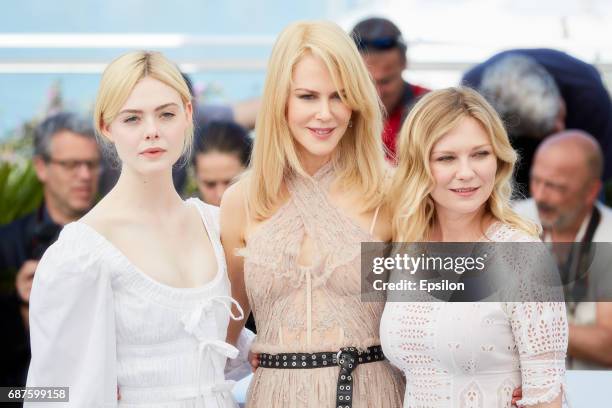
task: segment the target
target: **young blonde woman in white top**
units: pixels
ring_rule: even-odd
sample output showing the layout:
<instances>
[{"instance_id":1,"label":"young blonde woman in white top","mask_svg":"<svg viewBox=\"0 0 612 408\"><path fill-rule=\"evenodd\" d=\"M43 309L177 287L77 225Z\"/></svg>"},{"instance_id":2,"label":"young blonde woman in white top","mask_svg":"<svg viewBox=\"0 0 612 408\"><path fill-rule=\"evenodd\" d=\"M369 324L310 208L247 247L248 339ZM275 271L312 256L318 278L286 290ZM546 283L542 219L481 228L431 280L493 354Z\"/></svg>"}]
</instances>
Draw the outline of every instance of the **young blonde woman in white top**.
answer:
<instances>
[{"instance_id":1,"label":"young blonde woman in white top","mask_svg":"<svg viewBox=\"0 0 612 408\"><path fill-rule=\"evenodd\" d=\"M233 314L225 260L219 237L218 209L195 199L183 201L172 184L172 166L189 151L193 133L191 95L177 67L159 53L138 51L126 54L113 61L104 72L97 97L94 117L97 130L106 143L111 143L121 162L121 175L115 187L83 219L65 226L57 242L44 254L35 276L30 303L32 356L27 386L70 386L69 403L62 406L79 407L186 407L227 408L236 406L230 391L233 382L224 380L226 357L236 357L238 349L224 342L229 319L242 319L242 313Z\"/></svg>"}]
</instances>

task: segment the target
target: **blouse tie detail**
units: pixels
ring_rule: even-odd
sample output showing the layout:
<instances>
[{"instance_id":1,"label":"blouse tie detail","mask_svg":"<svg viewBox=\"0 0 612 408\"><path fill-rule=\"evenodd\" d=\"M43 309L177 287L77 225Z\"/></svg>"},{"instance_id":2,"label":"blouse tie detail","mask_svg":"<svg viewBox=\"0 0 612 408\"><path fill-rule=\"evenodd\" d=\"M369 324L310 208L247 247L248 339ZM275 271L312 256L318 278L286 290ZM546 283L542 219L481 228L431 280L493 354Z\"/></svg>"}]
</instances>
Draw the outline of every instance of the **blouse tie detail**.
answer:
<instances>
[{"instance_id":1,"label":"blouse tie detail","mask_svg":"<svg viewBox=\"0 0 612 408\"><path fill-rule=\"evenodd\" d=\"M232 320L240 320L244 318L244 313L239 303L229 296L219 295L207 299L201 302L193 309L182 317L181 321L184 326L185 331L195 337L198 342L198 355L196 376L197 380L197 392L198 406L204 408L217 407L217 402L214 393L231 391L235 381L214 382L218 372L224 372L226 358L232 359L238 357L239 349L224 341L216 339L216 334L218 330L217 323L214 317L214 309L220 305L226 309ZM231 303L237 307L239 314L235 315L231 309ZM212 386L202 387L202 378L206 384L213 384ZM222 355L223 359L217 358Z\"/></svg>"}]
</instances>

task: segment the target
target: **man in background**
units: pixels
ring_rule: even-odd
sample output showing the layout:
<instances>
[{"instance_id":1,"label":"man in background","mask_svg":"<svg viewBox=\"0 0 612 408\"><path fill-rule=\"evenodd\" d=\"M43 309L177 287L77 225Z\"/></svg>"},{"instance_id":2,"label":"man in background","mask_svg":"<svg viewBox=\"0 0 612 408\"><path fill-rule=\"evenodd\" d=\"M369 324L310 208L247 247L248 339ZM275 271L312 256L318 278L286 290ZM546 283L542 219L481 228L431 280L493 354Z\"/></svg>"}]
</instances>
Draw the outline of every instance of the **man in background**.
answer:
<instances>
[{"instance_id":1,"label":"man in background","mask_svg":"<svg viewBox=\"0 0 612 408\"><path fill-rule=\"evenodd\" d=\"M57 238L62 227L67 223L78 220L92 207L96 198L101 158L92 127L88 122L71 113L58 113L44 120L35 130L33 163L37 176L42 184L44 200L41 206L33 212L7 225L0 227L0 273L2 280L15 282L14 289L1 295L0 302L1 325L3 334L0 346L0 379L5 386L23 386L25 382L30 357L28 327L28 306L33 277L39 260L43 253Z\"/></svg>"},{"instance_id":2,"label":"man in background","mask_svg":"<svg viewBox=\"0 0 612 408\"><path fill-rule=\"evenodd\" d=\"M478 90L487 98L505 122L513 145L521 156L516 179L526 194L529 181L529 173L535 150L541 141L552 133L567 129L581 129L595 137L604 153L605 157L612 157L612 103L599 73L595 67L560 51L549 49L517 49L502 52L477 65L464 74L462 82ZM604 164L602 180L606 180L612 177L612 159Z\"/></svg>"},{"instance_id":3,"label":"man in background","mask_svg":"<svg viewBox=\"0 0 612 408\"><path fill-rule=\"evenodd\" d=\"M518 213L540 224L543 228L542 241L555 243L568 242L581 242L574 260L587 255L583 253L591 242L603 242L608 246L612 241L612 209L597 201L597 197L602 186L601 177L603 166L603 156L597 141L586 132L577 130L567 130L550 136L541 143L536 152L531 172L530 187L532 198L516 202L515 209ZM569 330L568 367L575 369L602 369L612 367L612 303L600 302L590 302L569 298L567 303ZM592 276L593 272L603 272L607 277L612 273L609 262L604 262L604 269L591 271L584 282L589 290L610 290L601 287L601 276ZM570 273L573 265L581 265L579 261L560 269ZM610 279L605 276L604 285L609 286ZM596 247L606 252L606 247Z\"/></svg>"},{"instance_id":4,"label":"man in background","mask_svg":"<svg viewBox=\"0 0 612 408\"><path fill-rule=\"evenodd\" d=\"M407 67L407 46L398 27L389 20L382 18L369 18L358 23L352 30L350 34L354 40L373 79L379 96L386 111L386 115L382 138L387 151L387 159L395 163L397 136L405 118L418 97L430 90L407 82L402 77L402 73Z\"/></svg>"}]
</instances>

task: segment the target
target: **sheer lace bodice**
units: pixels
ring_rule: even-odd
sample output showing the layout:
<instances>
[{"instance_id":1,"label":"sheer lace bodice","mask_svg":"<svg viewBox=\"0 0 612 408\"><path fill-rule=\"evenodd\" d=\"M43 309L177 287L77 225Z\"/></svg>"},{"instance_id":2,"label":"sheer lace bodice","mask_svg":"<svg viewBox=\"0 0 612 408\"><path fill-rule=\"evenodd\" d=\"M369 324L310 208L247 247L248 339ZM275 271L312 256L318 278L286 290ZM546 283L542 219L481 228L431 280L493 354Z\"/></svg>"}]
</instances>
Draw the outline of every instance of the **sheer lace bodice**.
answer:
<instances>
[{"instance_id":1,"label":"sheer lace bodice","mask_svg":"<svg viewBox=\"0 0 612 408\"><path fill-rule=\"evenodd\" d=\"M293 176L286 178L290 198L276 213L253 232L241 253L245 258L245 282L248 296L256 321L258 333L252 351L265 353L334 351L346 346L365 348L379 343L379 324L384 305L380 303L368 303L360 301L360 242L375 240L370 234L332 205L326 194L335 176L331 165L326 165L311 178ZM331 367L312 370L284 370L258 369L252 385L249 406L333 406L338 368ZM355 391L355 406L397 407L403 387L399 377L386 362L363 364L357 368ZM305 235L316 245L315 256L310 266L301 266L297 262ZM374 387L380 387L373 400L365 393Z\"/></svg>"}]
</instances>

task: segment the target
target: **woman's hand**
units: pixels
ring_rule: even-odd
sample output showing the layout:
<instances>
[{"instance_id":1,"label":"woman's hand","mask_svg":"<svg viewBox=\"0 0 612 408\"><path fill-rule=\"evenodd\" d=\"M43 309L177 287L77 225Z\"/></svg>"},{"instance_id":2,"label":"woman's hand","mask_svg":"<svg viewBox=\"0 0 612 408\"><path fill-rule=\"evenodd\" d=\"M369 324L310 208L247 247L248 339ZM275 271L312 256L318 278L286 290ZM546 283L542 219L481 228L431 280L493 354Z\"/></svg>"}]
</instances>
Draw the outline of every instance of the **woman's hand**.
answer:
<instances>
[{"instance_id":1,"label":"woman's hand","mask_svg":"<svg viewBox=\"0 0 612 408\"><path fill-rule=\"evenodd\" d=\"M521 399L522 399L522 386L521 388L520 386L515 389L514 390L512 394L512 402L511 400L512 406L517 406L516 403L518 401Z\"/></svg>"},{"instance_id":2,"label":"woman's hand","mask_svg":"<svg viewBox=\"0 0 612 408\"><path fill-rule=\"evenodd\" d=\"M259 358L259 354L254 353L250 351L249 350L248 356L248 360L252 368L252 371L255 372L258 367L260 362Z\"/></svg>"}]
</instances>

